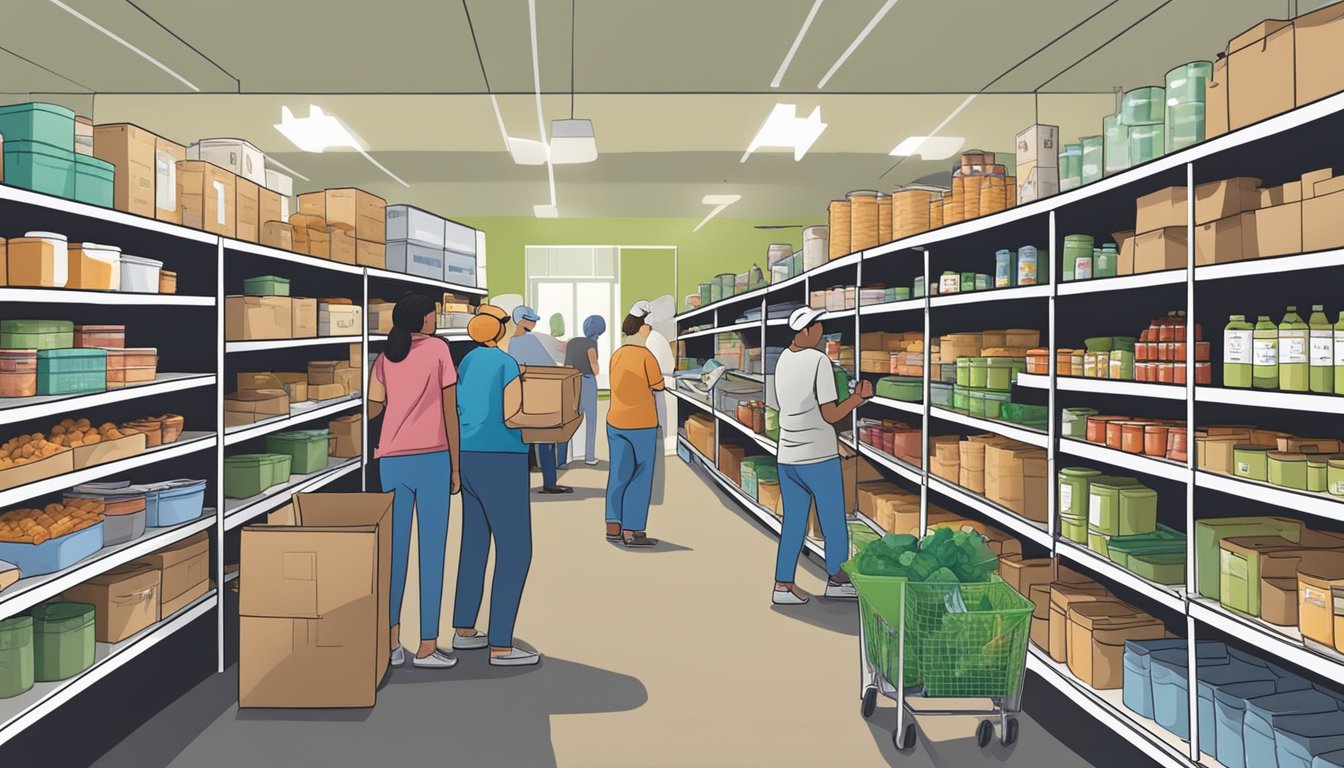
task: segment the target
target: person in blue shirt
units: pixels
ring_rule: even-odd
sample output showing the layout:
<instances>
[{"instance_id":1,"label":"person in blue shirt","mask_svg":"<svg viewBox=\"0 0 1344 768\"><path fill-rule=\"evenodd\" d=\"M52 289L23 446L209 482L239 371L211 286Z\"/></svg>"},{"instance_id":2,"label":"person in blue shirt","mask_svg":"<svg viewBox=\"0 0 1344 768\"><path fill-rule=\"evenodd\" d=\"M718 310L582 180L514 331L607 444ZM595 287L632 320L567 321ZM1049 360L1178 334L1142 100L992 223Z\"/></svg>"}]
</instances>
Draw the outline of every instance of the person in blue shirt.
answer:
<instances>
[{"instance_id":1,"label":"person in blue shirt","mask_svg":"<svg viewBox=\"0 0 1344 768\"><path fill-rule=\"evenodd\" d=\"M516 360L497 346L505 334L506 313L491 305L482 305L468 326L468 335L479 345L463 358L458 368L461 491L463 503L463 528L453 622L455 628L454 649L465 650L489 647L491 666L522 666L536 664L540 654L514 646L513 632L532 555L532 538L527 453L521 430L508 427L506 421L522 409L521 371ZM491 593L488 635L482 635L475 628L483 598L485 576L492 537L495 548L495 567Z\"/></svg>"},{"instance_id":2,"label":"person in blue shirt","mask_svg":"<svg viewBox=\"0 0 1344 768\"><path fill-rule=\"evenodd\" d=\"M511 315L515 325L515 336L510 340L508 352L519 365L555 366L556 362L537 337L532 332L540 318L534 310L526 306L518 306ZM574 492L571 487L558 485L557 476L557 458L556 445L539 443L536 447L543 478L543 486L540 492L546 494L563 494Z\"/></svg>"}]
</instances>

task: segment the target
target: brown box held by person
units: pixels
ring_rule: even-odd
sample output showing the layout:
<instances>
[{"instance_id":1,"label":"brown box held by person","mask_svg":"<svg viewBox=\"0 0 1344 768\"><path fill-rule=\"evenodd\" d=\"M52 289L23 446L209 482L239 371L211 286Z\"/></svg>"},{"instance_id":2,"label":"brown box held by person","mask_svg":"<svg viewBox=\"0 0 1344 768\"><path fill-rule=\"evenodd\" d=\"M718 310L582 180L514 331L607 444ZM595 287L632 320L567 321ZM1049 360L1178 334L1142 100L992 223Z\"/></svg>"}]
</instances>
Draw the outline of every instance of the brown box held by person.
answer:
<instances>
[{"instance_id":1,"label":"brown box held by person","mask_svg":"<svg viewBox=\"0 0 1344 768\"><path fill-rule=\"evenodd\" d=\"M521 366L522 392L522 409L505 423L511 428L552 428L561 426L579 417L578 407L581 376L576 369L556 366Z\"/></svg>"},{"instance_id":2,"label":"brown box held by person","mask_svg":"<svg viewBox=\"0 0 1344 768\"><path fill-rule=\"evenodd\" d=\"M241 563L249 584L240 593L239 707L372 707L389 664L388 612L390 603L392 494L355 493L295 494L293 499L296 525L249 525L241 533Z\"/></svg>"}]
</instances>

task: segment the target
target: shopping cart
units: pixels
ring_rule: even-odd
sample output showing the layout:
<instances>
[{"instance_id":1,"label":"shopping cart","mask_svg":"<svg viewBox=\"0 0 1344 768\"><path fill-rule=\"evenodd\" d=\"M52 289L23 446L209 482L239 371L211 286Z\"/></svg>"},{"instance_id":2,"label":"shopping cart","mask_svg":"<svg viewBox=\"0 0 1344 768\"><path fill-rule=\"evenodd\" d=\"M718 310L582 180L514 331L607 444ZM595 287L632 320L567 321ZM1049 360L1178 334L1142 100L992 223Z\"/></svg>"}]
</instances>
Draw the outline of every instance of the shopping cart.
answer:
<instances>
[{"instance_id":1,"label":"shopping cart","mask_svg":"<svg viewBox=\"0 0 1344 768\"><path fill-rule=\"evenodd\" d=\"M898 750L914 747L916 734L913 716L987 716L998 719L1000 741L1006 746L1016 742L1018 722L1011 714L1019 713L1033 605L1001 580L975 584L937 583L911 583L903 578L866 576L851 572L860 607L861 713L866 720L875 711L878 692L899 703L893 741ZM991 708L912 709L906 699L912 696L943 699L989 699ZM994 736L994 720L984 719L975 730L979 747L987 747Z\"/></svg>"}]
</instances>

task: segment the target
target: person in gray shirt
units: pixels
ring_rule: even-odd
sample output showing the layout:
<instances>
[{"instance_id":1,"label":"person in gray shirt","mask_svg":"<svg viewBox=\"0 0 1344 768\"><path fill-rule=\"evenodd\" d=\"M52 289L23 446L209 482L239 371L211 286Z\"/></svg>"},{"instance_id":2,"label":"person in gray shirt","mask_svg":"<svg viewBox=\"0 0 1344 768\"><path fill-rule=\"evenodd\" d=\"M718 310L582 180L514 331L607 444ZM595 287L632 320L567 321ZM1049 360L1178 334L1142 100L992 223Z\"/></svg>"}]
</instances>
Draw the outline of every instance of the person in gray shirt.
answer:
<instances>
[{"instance_id":1,"label":"person in gray shirt","mask_svg":"<svg viewBox=\"0 0 1344 768\"><path fill-rule=\"evenodd\" d=\"M518 306L511 315L515 325L515 335L510 344L508 352L520 366L555 366L556 362L545 349L539 340L530 334L540 318L536 312L527 306ZM567 486L557 485L557 459L556 446L552 444L537 444L536 448L543 477L542 494L559 494L572 493L573 489Z\"/></svg>"},{"instance_id":2,"label":"person in gray shirt","mask_svg":"<svg viewBox=\"0 0 1344 768\"><path fill-rule=\"evenodd\" d=\"M579 371L582 375L580 399L580 412L584 420L585 438L585 464L592 466L598 463L595 457L595 443L598 423L597 412L598 395L597 376L600 372L596 340L606 331L606 322L601 316L593 315L585 319L582 326L583 336L571 339L567 345L564 364Z\"/></svg>"}]
</instances>

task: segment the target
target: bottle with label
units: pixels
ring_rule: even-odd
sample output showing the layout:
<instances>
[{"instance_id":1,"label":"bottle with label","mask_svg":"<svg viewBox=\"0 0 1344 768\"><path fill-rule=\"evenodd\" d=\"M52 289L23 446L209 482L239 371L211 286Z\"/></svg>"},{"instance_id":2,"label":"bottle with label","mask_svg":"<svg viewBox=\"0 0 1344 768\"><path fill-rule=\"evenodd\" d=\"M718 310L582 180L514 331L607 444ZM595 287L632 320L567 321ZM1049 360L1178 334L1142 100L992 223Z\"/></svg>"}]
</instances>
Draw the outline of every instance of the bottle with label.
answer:
<instances>
[{"instance_id":1,"label":"bottle with label","mask_svg":"<svg viewBox=\"0 0 1344 768\"><path fill-rule=\"evenodd\" d=\"M1297 314L1295 306L1289 306L1285 315L1279 326L1278 358L1279 362L1279 386L1282 391L1307 392L1309 388L1309 358L1308 354L1309 326Z\"/></svg>"},{"instance_id":2,"label":"bottle with label","mask_svg":"<svg viewBox=\"0 0 1344 768\"><path fill-rule=\"evenodd\" d=\"M1253 349L1253 336L1254 326L1246 320L1244 315L1231 315L1225 329L1224 342L1223 387L1248 388L1252 387Z\"/></svg>"},{"instance_id":3,"label":"bottle with label","mask_svg":"<svg viewBox=\"0 0 1344 768\"><path fill-rule=\"evenodd\" d=\"M1308 324L1310 329L1309 372L1310 392L1331 395L1334 385L1334 331L1323 309L1323 305L1313 305Z\"/></svg>"},{"instance_id":4,"label":"bottle with label","mask_svg":"<svg viewBox=\"0 0 1344 768\"><path fill-rule=\"evenodd\" d=\"M1253 333L1253 355L1252 384L1255 389L1277 390L1279 386L1278 357L1278 329L1268 316L1260 315L1257 319Z\"/></svg>"},{"instance_id":5,"label":"bottle with label","mask_svg":"<svg viewBox=\"0 0 1344 768\"><path fill-rule=\"evenodd\" d=\"M1344 311L1341 311L1338 322L1334 325L1334 370L1333 394L1344 395Z\"/></svg>"}]
</instances>

